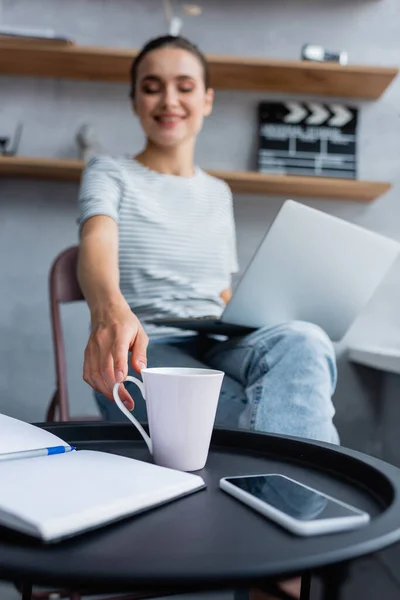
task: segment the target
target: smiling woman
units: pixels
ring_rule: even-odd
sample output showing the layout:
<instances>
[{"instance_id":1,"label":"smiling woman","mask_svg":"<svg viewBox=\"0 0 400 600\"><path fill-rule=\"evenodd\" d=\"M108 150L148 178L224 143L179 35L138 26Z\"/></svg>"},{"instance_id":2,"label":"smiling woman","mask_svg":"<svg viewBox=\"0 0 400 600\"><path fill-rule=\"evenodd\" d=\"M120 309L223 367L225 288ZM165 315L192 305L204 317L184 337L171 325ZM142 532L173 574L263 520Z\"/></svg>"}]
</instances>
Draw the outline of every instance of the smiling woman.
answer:
<instances>
[{"instance_id":1,"label":"smiling woman","mask_svg":"<svg viewBox=\"0 0 400 600\"><path fill-rule=\"evenodd\" d=\"M104 417L109 420L125 420L124 416L113 402L112 390L115 382L123 382L128 374L137 377L146 364L152 367L211 367L225 372L215 423L226 428L241 428L294 435L337 443L338 436L332 421L334 410L331 398L336 383L336 370L333 346L323 331L307 323L285 323L271 329L262 328L248 335L229 339L201 338L193 333L150 323L158 318L219 316L231 295L231 274L238 270L232 196L226 183L207 174L194 163L195 142L204 120L212 111L214 92L209 86L208 65L197 47L181 37L165 36L149 42L136 57L131 69L131 98L133 110L140 122L146 138L144 148L136 155L116 158L97 156L88 163L83 174L79 197L80 248L77 275L91 312L91 331L85 352L83 374L85 381L94 388L97 402ZM140 420L147 419L144 399L135 391L135 415ZM134 405L130 387L120 384L119 396L130 411Z\"/></svg>"},{"instance_id":2,"label":"smiling woman","mask_svg":"<svg viewBox=\"0 0 400 600\"><path fill-rule=\"evenodd\" d=\"M231 276L238 269L232 196L226 183L207 174L194 163L195 142L204 120L212 111L214 92L209 86L208 64L198 48L183 37L165 36L149 42L136 57L131 68L131 98L133 111L139 120L146 137L144 148L136 155L116 158L97 156L88 163L84 172L79 197L80 246L78 277L90 309L92 326L84 361L84 380L95 389L97 402L106 420L120 420L125 418L111 400L114 383L124 381L128 373L138 376L144 366L212 367L225 372L216 420L218 425L289 434L337 443L338 437L332 421L334 411L331 399L336 380L334 350L325 333L309 323L286 323L272 329L262 328L248 335L223 341L212 338L200 339L196 334L150 323L159 318L219 316L230 298ZM136 417L146 419L144 400L135 393ZM128 390L121 384L119 396L130 410L134 403Z\"/></svg>"},{"instance_id":3,"label":"smiling woman","mask_svg":"<svg viewBox=\"0 0 400 600\"><path fill-rule=\"evenodd\" d=\"M132 352L131 365L138 373L147 361L147 343L150 336L149 361L153 342L164 342L179 348L182 361L199 359L192 356L195 337L170 328L153 326L148 321L160 317L219 315L230 296L231 274L238 270L231 190L224 182L209 175L194 165L195 142L204 120L211 113L214 93L209 86L208 64L196 46L182 37L165 36L149 42L136 57L131 68L131 97L133 110L140 122L146 138L145 148L133 157L112 158L100 155L91 160L84 171L79 198L81 240L78 273L82 289L91 310L92 330L85 355L84 378L96 391L96 397L106 419L121 419L121 414L105 397L112 399L111 391L114 381L126 379L128 351ZM238 407L231 406L232 424L236 421L243 404L238 394ZM130 409L133 403L129 393L121 387L121 393ZM140 398L135 409L144 419L145 407ZM170 359L169 355L161 359L163 365Z\"/></svg>"}]
</instances>

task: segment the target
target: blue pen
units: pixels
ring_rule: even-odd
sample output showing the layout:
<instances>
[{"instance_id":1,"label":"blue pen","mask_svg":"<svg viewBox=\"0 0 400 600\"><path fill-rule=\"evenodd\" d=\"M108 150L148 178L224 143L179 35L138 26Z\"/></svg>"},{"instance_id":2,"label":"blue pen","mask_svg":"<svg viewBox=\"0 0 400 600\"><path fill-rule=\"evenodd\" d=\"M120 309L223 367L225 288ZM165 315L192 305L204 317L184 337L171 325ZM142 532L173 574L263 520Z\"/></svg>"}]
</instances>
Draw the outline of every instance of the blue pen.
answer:
<instances>
[{"instance_id":1,"label":"blue pen","mask_svg":"<svg viewBox=\"0 0 400 600\"><path fill-rule=\"evenodd\" d=\"M27 458L31 458L45 456L50 455L61 454L69 452L76 450L76 448L72 446L54 446L54 447L25 451L9 453L0 455L0 461L5 460L9 460Z\"/></svg>"}]
</instances>

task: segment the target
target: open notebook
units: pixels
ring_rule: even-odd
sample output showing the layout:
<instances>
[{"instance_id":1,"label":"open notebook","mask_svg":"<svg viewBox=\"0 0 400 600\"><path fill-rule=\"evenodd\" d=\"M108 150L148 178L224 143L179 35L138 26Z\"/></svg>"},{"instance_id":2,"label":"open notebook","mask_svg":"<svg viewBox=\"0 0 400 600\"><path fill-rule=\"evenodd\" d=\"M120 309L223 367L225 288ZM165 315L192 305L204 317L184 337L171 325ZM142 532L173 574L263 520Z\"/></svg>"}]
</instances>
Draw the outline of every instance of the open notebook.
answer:
<instances>
[{"instance_id":1,"label":"open notebook","mask_svg":"<svg viewBox=\"0 0 400 600\"><path fill-rule=\"evenodd\" d=\"M0 524L39 538L46 542L53 542L143 511L206 487L200 476L169 469L132 459L96 451L75 450L58 437L37 427L0 414Z\"/></svg>"}]
</instances>

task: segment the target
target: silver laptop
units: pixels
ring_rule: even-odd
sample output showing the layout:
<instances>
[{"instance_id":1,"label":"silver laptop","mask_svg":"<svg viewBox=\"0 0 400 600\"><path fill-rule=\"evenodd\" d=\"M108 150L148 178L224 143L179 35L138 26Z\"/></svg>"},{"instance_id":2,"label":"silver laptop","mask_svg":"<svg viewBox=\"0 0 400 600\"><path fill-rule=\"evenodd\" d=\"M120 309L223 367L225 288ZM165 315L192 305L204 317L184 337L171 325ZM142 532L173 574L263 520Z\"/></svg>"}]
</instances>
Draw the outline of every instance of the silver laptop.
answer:
<instances>
[{"instance_id":1,"label":"silver laptop","mask_svg":"<svg viewBox=\"0 0 400 600\"><path fill-rule=\"evenodd\" d=\"M293 320L308 321L321 327L334 342L340 340L386 276L400 254L400 244L393 240L288 199L281 208L240 280L221 317L179 318L153 319L151 323L208 333L217 333L229 335L241 335L264 326L270 327Z\"/></svg>"}]
</instances>

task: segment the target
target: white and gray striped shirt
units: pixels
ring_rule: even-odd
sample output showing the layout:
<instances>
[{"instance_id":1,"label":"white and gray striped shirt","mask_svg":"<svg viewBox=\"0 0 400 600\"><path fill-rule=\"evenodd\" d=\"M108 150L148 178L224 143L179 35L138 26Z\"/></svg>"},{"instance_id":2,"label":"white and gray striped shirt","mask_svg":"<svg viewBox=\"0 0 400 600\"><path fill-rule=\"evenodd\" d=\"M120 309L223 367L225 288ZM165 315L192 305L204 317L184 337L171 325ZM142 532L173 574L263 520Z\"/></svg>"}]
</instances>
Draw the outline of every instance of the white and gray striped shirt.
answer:
<instances>
[{"instance_id":1,"label":"white and gray striped shirt","mask_svg":"<svg viewBox=\"0 0 400 600\"><path fill-rule=\"evenodd\" d=\"M108 215L117 222L119 233L119 253L120 287L122 294L149 334L171 334L174 330L147 325L145 321L157 317L188 317L221 314L224 304L219 294L231 285L231 273L238 271L235 230L231 192L226 183L207 174L197 167L194 175L190 178L158 173L149 169L131 158L113 158L105 156L91 158L83 173L78 202L79 210L78 222L81 227L86 220L95 215Z\"/></svg>"}]
</instances>

